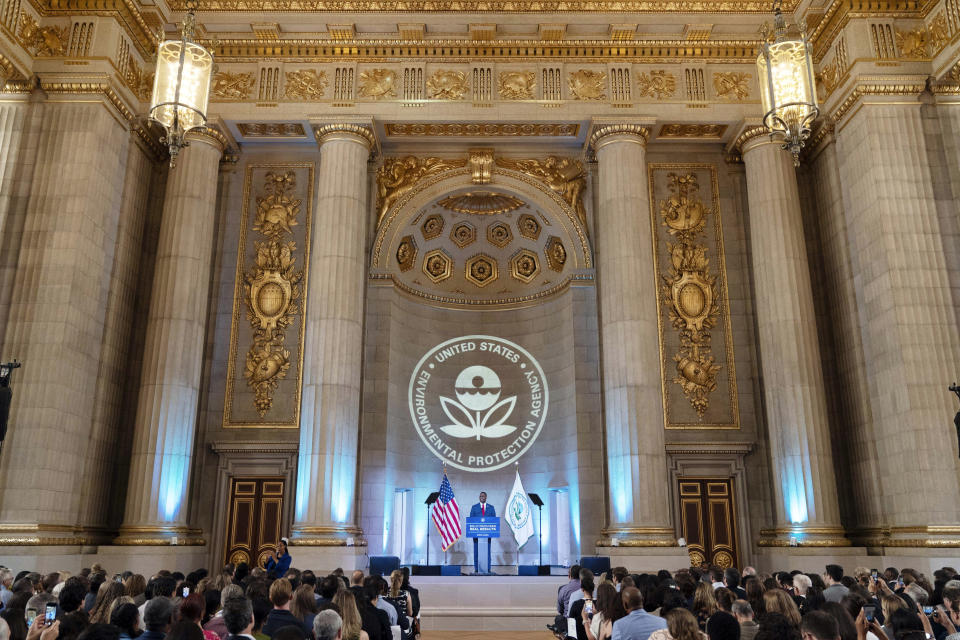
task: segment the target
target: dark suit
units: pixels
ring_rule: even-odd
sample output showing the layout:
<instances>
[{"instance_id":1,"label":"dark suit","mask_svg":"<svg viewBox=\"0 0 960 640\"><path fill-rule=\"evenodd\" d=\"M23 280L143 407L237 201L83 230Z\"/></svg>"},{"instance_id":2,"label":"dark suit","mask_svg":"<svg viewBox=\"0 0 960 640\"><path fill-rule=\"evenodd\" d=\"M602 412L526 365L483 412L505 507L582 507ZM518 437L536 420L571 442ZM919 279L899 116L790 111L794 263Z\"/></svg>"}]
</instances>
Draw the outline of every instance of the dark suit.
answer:
<instances>
[{"instance_id":1,"label":"dark suit","mask_svg":"<svg viewBox=\"0 0 960 640\"><path fill-rule=\"evenodd\" d=\"M496 510L490 503L476 503L471 508L470 517L496 517ZM479 574L479 538L473 538L474 556L474 571ZM488 538L487 545L491 544ZM487 567L488 572L491 567Z\"/></svg>"},{"instance_id":2,"label":"dark suit","mask_svg":"<svg viewBox=\"0 0 960 640\"><path fill-rule=\"evenodd\" d=\"M275 633L280 629L287 626L294 626L300 628L309 638L312 634L312 627L308 627L303 621L293 615L289 610L274 609L267 615L261 631L272 638Z\"/></svg>"},{"instance_id":3,"label":"dark suit","mask_svg":"<svg viewBox=\"0 0 960 640\"><path fill-rule=\"evenodd\" d=\"M372 605L367 604L360 609L362 628L368 635L370 640L392 640L392 633L390 626L389 619L386 612L376 608Z\"/></svg>"}]
</instances>

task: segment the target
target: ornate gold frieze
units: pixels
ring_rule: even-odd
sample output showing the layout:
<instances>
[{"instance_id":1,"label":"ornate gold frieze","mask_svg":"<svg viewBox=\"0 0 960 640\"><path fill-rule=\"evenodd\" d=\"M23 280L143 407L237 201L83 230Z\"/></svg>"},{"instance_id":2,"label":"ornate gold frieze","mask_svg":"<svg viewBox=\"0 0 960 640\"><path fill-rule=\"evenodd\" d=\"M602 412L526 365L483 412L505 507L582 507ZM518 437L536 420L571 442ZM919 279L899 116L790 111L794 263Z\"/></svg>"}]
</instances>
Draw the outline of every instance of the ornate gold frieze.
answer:
<instances>
[{"instance_id":1,"label":"ornate gold frieze","mask_svg":"<svg viewBox=\"0 0 960 640\"><path fill-rule=\"evenodd\" d=\"M361 71L358 77L359 95L365 98L382 99L390 97L396 97L396 86L397 76L396 72L390 69L380 68Z\"/></svg>"},{"instance_id":2,"label":"ornate gold frieze","mask_svg":"<svg viewBox=\"0 0 960 640\"><path fill-rule=\"evenodd\" d=\"M429 98L443 100L462 100L469 88L466 76L463 72L450 70L439 70L434 72L426 82L426 86Z\"/></svg>"},{"instance_id":3,"label":"ornate gold frieze","mask_svg":"<svg viewBox=\"0 0 960 640\"><path fill-rule=\"evenodd\" d=\"M738 101L746 99L750 94L750 88L751 74L742 72L717 72L713 74L713 83L716 96L720 98L725 98Z\"/></svg>"},{"instance_id":4,"label":"ornate gold frieze","mask_svg":"<svg viewBox=\"0 0 960 640\"><path fill-rule=\"evenodd\" d=\"M670 98L675 94L677 83L676 78L671 72L663 70L655 70L648 73L642 71L638 76L638 88L639 96L660 99Z\"/></svg>"},{"instance_id":5,"label":"ornate gold frieze","mask_svg":"<svg viewBox=\"0 0 960 640\"><path fill-rule=\"evenodd\" d=\"M418 158L414 156L407 156L402 158L387 158L377 172L377 201L376 206L378 214L377 225L379 227L389 209L421 180L427 177L452 169L465 167L467 163L466 159L443 159L434 157Z\"/></svg>"},{"instance_id":6,"label":"ornate gold frieze","mask_svg":"<svg viewBox=\"0 0 960 640\"><path fill-rule=\"evenodd\" d=\"M308 137L302 123L292 122L242 122L237 124L237 127L242 136L249 138L303 138Z\"/></svg>"},{"instance_id":7,"label":"ornate gold frieze","mask_svg":"<svg viewBox=\"0 0 960 640\"><path fill-rule=\"evenodd\" d=\"M498 91L500 98L508 100L531 100L535 98L536 78L536 74L532 71L510 71L508 72L500 72L498 78Z\"/></svg>"},{"instance_id":8,"label":"ornate gold frieze","mask_svg":"<svg viewBox=\"0 0 960 640\"><path fill-rule=\"evenodd\" d=\"M578 160L570 158L555 156L548 156L545 160L496 158L496 165L503 168L518 171L539 180L560 196L575 212L581 224L586 228L586 214L583 201L584 191L586 187L586 174L582 163Z\"/></svg>"},{"instance_id":9,"label":"ornate gold frieze","mask_svg":"<svg viewBox=\"0 0 960 640\"><path fill-rule=\"evenodd\" d=\"M204 0L202 11L289 12L406 12L426 13L431 12L484 13L544 13L548 14L594 12L626 13L715 12L719 10L732 13L770 13L769 4L756 0L724 0L721 4L716 0L537 0L530 1L508 0L318 0L311 2L307 0ZM186 11L186 0L173 0L170 7L178 11ZM798 5L797 0L788 0L783 3L783 12L790 12Z\"/></svg>"},{"instance_id":10,"label":"ornate gold frieze","mask_svg":"<svg viewBox=\"0 0 960 640\"><path fill-rule=\"evenodd\" d=\"M662 124L657 138L705 139L721 139L729 125L721 124Z\"/></svg>"},{"instance_id":11,"label":"ornate gold frieze","mask_svg":"<svg viewBox=\"0 0 960 640\"><path fill-rule=\"evenodd\" d=\"M512 137L516 136L529 137L577 137L581 125L564 123L521 123L515 124L481 123L469 124L453 123L415 124L397 123L387 123L385 127L386 137Z\"/></svg>"},{"instance_id":12,"label":"ornate gold frieze","mask_svg":"<svg viewBox=\"0 0 960 640\"><path fill-rule=\"evenodd\" d=\"M214 75L212 90L213 97L225 100L248 100L255 84L254 74L251 72L241 72L235 73L220 71Z\"/></svg>"},{"instance_id":13,"label":"ornate gold frieze","mask_svg":"<svg viewBox=\"0 0 960 640\"><path fill-rule=\"evenodd\" d=\"M17 36L23 46L34 56L41 57L62 56L66 55L68 40L69 27L52 25L41 27L31 14L24 10L21 11Z\"/></svg>"},{"instance_id":14,"label":"ornate gold frieze","mask_svg":"<svg viewBox=\"0 0 960 640\"><path fill-rule=\"evenodd\" d=\"M224 418L224 427L261 427L298 428L303 339L303 301L309 261L313 168L312 163L289 163L276 165L249 165L245 176L243 212L242 216ZM248 345L242 363L238 365L241 345ZM241 308L247 324L241 326ZM295 337L291 341L288 336L292 329Z\"/></svg>"},{"instance_id":15,"label":"ornate gold frieze","mask_svg":"<svg viewBox=\"0 0 960 640\"><path fill-rule=\"evenodd\" d=\"M702 234L709 214L699 194L699 185L695 174L670 173L667 177L672 195L659 203L659 213L668 232L677 242L666 246L670 257L670 266L662 278L660 293L662 304L668 309L670 321L680 335L680 348L675 356L677 375L672 382L680 386L698 415L702 418L709 404L709 394L717 389L716 376L721 369L711 352L711 332L720 313L719 294L716 275L711 272L706 246L700 243L698 236Z\"/></svg>"},{"instance_id":16,"label":"ornate gold frieze","mask_svg":"<svg viewBox=\"0 0 960 640\"><path fill-rule=\"evenodd\" d=\"M567 83L572 96L575 100L592 101L598 101L606 99L606 81L607 75L605 72L582 69L568 74Z\"/></svg>"},{"instance_id":17,"label":"ornate gold frieze","mask_svg":"<svg viewBox=\"0 0 960 640\"><path fill-rule=\"evenodd\" d=\"M257 198L257 211L252 229L265 237L267 241L255 241L256 259L246 273L245 302L247 309L247 317L253 331L253 340L246 357L244 377L254 392L254 403L261 418L272 408L274 392L291 367L290 352L285 345L286 331L300 313L298 302L302 296L303 271L298 271L295 254L296 242L285 239L293 235L292 227L296 226L302 200L290 197L296 186L296 177L293 171L267 173L263 189L267 196Z\"/></svg>"},{"instance_id":18,"label":"ornate gold frieze","mask_svg":"<svg viewBox=\"0 0 960 640\"><path fill-rule=\"evenodd\" d=\"M494 192L469 192L446 197L437 203L442 208L459 213L477 215L496 215L513 211L525 205L524 201L512 195Z\"/></svg>"},{"instance_id":19,"label":"ornate gold frieze","mask_svg":"<svg viewBox=\"0 0 960 640\"><path fill-rule=\"evenodd\" d=\"M286 81L284 91L284 95L288 98L299 100L315 100L325 96L325 89L329 83L325 71L312 69L285 72Z\"/></svg>"},{"instance_id":20,"label":"ornate gold frieze","mask_svg":"<svg viewBox=\"0 0 960 640\"><path fill-rule=\"evenodd\" d=\"M662 312L657 316L659 326L665 427L670 428L739 428L735 374L727 297L716 167L710 165L649 164L648 168L651 198L651 223L654 233L655 267L659 282L658 293ZM724 347L720 355L714 352L713 341L718 329ZM717 401L713 393L723 387L727 392ZM701 193L701 183L707 183L707 194ZM674 333L665 334L666 326L673 327ZM716 253L715 264L710 253ZM679 387L680 395L672 392Z\"/></svg>"}]
</instances>

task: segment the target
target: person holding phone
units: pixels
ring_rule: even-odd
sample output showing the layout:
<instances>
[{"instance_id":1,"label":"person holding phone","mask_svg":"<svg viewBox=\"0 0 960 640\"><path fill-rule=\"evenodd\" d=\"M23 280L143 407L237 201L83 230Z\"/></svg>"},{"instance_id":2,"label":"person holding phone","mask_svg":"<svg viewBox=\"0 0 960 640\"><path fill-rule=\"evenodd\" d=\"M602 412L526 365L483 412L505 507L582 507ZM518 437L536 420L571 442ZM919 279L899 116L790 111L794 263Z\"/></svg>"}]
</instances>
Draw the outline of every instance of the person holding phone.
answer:
<instances>
[{"instance_id":1,"label":"person holding phone","mask_svg":"<svg viewBox=\"0 0 960 640\"><path fill-rule=\"evenodd\" d=\"M276 549L271 551L265 567L269 575L275 578L282 578L290 568L292 559L288 550L288 538L282 537L277 545Z\"/></svg>"},{"instance_id":2,"label":"person holding phone","mask_svg":"<svg viewBox=\"0 0 960 640\"><path fill-rule=\"evenodd\" d=\"M594 591L595 587L593 574L590 572L587 574L581 573L581 593L571 596L577 598L571 603L569 614L569 618L574 620L576 629L576 636L577 640L588 640L587 633L585 627L589 627L592 616L596 610L596 606L594 600Z\"/></svg>"}]
</instances>

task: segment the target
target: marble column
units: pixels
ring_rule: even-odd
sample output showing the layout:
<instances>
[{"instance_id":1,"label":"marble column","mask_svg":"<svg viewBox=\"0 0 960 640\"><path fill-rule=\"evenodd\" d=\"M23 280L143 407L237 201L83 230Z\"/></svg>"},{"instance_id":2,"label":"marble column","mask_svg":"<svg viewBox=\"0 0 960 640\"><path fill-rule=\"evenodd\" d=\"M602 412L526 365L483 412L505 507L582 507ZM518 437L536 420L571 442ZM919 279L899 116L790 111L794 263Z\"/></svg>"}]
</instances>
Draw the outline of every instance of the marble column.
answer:
<instances>
[{"instance_id":1,"label":"marble column","mask_svg":"<svg viewBox=\"0 0 960 640\"><path fill-rule=\"evenodd\" d=\"M809 183L816 212L820 249L823 261L825 298L836 361L823 366L833 368L837 385L838 407L837 426L845 425L841 433L835 433L834 438L846 453L852 493L853 513L848 528L856 539L877 533L884 523L881 498L875 484L879 463L876 445L872 436L872 409L870 405L868 375L859 323L854 273L860 257L851 252L848 229L844 215L841 184L838 170L836 140L832 126L826 125L820 141L809 157Z\"/></svg>"},{"instance_id":2,"label":"marble column","mask_svg":"<svg viewBox=\"0 0 960 640\"><path fill-rule=\"evenodd\" d=\"M304 346L298 468L292 543L339 547L362 533L356 524L356 484L363 344L363 308L366 268L365 249L366 227L369 218L367 165L373 142L372 133L367 127L349 124L334 124L315 127L320 150L316 204L310 254L310 273L304 309L305 342Z\"/></svg>"},{"instance_id":3,"label":"marble column","mask_svg":"<svg viewBox=\"0 0 960 640\"><path fill-rule=\"evenodd\" d=\"M851 252L859 257L855 273L858 314L868 371L874 435L880 461L876 489L881 496L891 536L906 546L929 546L960 542L960 468L955 431L951 423L956 410L956 398L946 390L960 369L960 341L956 291L951 291L943 232L932 181L925 117L919 99L913 105L900 95L890 98L874 97L837 124L837 152ZM936 489L918 493L908 478L931 478Z\"/></svg>"},{"instance_id":4,"label":"marble column","mask_svg":"<svg viewBox=\"0 0 960 640\"><path fill-rule=\"evenodd\" d=\"M187 495L197 421L198 401L211 274L214 222L220 157L225 145L222 134L210 128L188 133L189 146L182 150L167 180L148 317L124 520L117 543L169 544L175 535L179 544L190 543L191 532L187 527Z\"/></svg>"},{"instance_id":5,"label":"marble column","mask_svg":"<svg viewBox=\"0 0 960 640\"><path fill-rule=\"evenodd\" d=\"M755 302L766 417L774 485L776 527L760 545L779 545L792 538L805 546L848 546L841 528L822 369L818 343L816 320L796 176L791 156L761 128L753 128L738 139L746 169L749 212L750 246L755 285Z\"/></svg>"},{"instance_id":6,"label":"marble column","mask_svg":"<svg viewBox=\"0 0 960 640\"><path fill-rule=\"evenodd\" d=\"M676 543L670 516L668 481L665 448L658 322L659 306L652 245L648 183L645 155L649 130L639 125L613 124L599 127L590 139L598 161L599 187L595 251L599 298L602 380L608 479L608 525L603 534L622 546L669 546Z\"/></svg>"},{"instance_id":7,"label":"marble column","mask_svg":"<svg viewBox=\"0 0 960 640\"><path fill-rule=\"evenodd\" d=\"M4 358L19 358L25 365L13 374L13 405L0 468L0 534L20 539L33 532L39 542L69 542L77 524L81 498L81 477L90 431L105 323L105 310L117 230L129 133L109 103L93 101L35 104L42 116L31 141L38 148L24 214L8 320L5 324Z\"/></svg>"}]
</instances>

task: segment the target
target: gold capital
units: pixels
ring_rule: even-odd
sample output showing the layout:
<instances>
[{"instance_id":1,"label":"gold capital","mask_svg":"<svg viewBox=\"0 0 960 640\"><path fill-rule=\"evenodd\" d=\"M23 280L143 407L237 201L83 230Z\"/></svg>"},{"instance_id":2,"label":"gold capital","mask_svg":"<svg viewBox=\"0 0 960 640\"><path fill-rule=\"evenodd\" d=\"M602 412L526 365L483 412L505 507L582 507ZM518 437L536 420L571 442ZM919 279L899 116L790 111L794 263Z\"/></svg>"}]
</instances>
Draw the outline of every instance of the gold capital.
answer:
<instances>
[{"instance_id":1,"label":"gold capital","mask_svg":"<svg viewBox=\"0 0 960 640\"><path fill-rule=\"evenodd\" d=\"M650 132L649 127L633 124L627 124L611 124L602 126L596 129L591 136L589 141L589 145L595 152L605 145L612 141L614 137L626 137L631 138L645 147L649 138Z\"/></svg>"},{"instance_id":2,"label":"gold capital","mask_svg":"<svg viewBox=\"0 0 960 640\"><path fill-rule=\"evenodd\" d=\"M372 128L369 126L351 123L329 123L314 126L314 132L319 146L321 146L326 142L337 139L349 140L365 144L369 150L373 150L376 146L376 140Z\"/></svg>"},{"instance_id":3,"label":"gold capital","mask_svg":"<svg viewBox=\"0 0 960 640\"><path fill-rule=\"evenodd\" d=\"M753 140L769 135L769 130L764 126L753 126L745 129L736 139L731 146L737 150L742 154L747 143Z\"/></svg>"}]
</instances>

